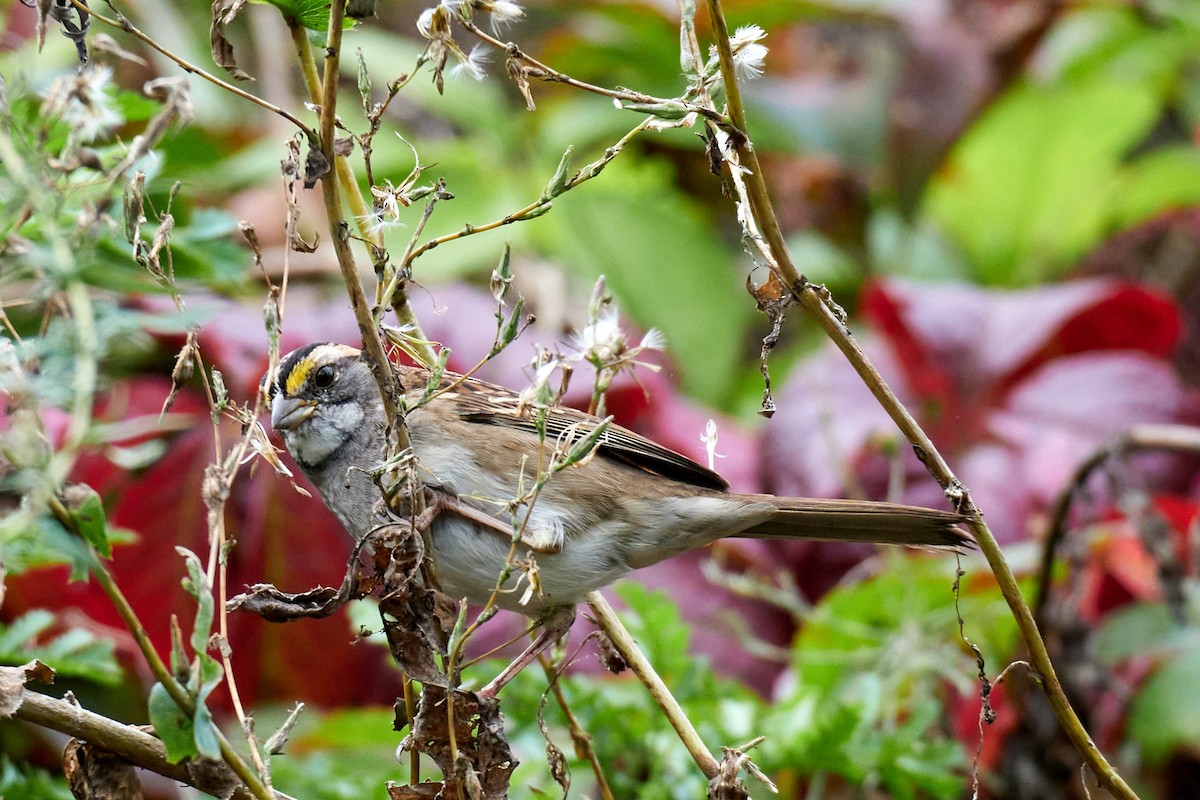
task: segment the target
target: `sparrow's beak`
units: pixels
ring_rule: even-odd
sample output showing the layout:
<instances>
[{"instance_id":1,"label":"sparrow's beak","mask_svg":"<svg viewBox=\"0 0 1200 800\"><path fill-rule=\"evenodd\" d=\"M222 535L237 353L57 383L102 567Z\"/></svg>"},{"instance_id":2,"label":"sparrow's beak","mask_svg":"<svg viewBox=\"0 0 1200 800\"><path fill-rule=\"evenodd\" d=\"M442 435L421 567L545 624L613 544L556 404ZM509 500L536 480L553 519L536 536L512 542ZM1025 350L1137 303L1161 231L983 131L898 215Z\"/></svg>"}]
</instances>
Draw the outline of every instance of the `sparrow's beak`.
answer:
<instances>
[{"instance_id":1,"label":"sparrow's beak","mask_svg":"<svg viewBox=\"0 0 1200 800\"><path fill-rule=\"evenodd\" d=\"M271 417L272 428L278 431L289 431L294 429L310 418L315 411L316 405L313 401L296 398L285 397L281 394L277 394L272 402Z\"/></svg>"}]
</instances>

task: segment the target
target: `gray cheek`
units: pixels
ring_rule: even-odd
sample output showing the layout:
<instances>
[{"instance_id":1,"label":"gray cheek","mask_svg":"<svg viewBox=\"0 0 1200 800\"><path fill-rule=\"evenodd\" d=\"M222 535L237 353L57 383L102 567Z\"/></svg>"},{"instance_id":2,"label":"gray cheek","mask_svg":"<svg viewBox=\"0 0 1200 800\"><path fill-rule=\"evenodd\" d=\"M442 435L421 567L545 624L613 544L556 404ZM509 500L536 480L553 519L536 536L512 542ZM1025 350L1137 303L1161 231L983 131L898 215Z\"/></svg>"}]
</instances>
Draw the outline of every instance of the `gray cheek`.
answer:
<instances>
[{"instance_id":1,"label":"gray cheek","mask_svg":"<svg viewBox=\"0 0 1200 800\"><path fill-rule=\"evenodd\" d=\"M318 466L346 443L360 426L364 416L363 410L351 402L330 406L322 407L313 418L296 429L285 433L283 437L288 450L305 466Z\"/></svg>"},{"instance_id":2,"label":"gray cheek","mask_svg":"<svg viewBox=\"0 0 1200 800\"><path fill-rule=\"evenodd\" d=\"M353 433L361 423L364 417L364 411L360 406L354 403L341 403L324 410L323 417L334 427L344 433L349 434Z\"/></svg>"}]
</instances>

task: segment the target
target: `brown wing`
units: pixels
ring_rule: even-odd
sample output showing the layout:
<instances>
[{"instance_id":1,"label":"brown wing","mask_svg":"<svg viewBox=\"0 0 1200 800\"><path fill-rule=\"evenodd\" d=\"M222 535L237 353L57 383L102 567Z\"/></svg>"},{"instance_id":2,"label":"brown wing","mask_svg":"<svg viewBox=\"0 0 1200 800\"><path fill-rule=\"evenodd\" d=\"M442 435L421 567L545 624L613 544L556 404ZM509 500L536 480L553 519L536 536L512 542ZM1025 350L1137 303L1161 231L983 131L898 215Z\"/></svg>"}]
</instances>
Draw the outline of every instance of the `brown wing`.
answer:
<instances>
[{"instance_id":1,"label":"brown wing","mask_svg":"<svg viewBox=\"0 0 1200 800\"><path fill-rule=\"evenodd\" d=\"M726 491L729 485L721 476L681 454L660 445L619 425L610 424L601 440L598 454L620 461L648 472L704 488ZM531 414L519 414L517 410L518 396L508 389L478 380L469 379L451 387L441 398L455 403L460 417L471 423L497 425L537 433L537 427ZM571 427L587 432L601 421L596 417L575 409L559 407L550 411L546 420L546 434L548 438L557 438ZM459 376L448 376L442 385L449 386Z\"/></svg>"}]
</instances>

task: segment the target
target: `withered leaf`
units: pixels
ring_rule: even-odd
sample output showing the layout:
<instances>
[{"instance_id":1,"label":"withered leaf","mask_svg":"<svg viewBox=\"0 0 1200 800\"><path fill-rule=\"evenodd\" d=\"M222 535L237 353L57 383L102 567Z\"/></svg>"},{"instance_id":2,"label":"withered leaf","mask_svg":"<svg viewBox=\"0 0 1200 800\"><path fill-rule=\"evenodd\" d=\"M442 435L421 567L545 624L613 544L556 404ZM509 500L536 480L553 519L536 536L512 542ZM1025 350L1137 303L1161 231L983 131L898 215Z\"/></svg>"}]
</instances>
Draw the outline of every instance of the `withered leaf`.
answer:
<instances>
[{"instance_id":1,"label":"withered leaf","mask_svg":"<svg viewBox=\"0 0 1200 800\"><path fill-rule=\"evenodd\" d=\"M210 24L210 39L212 55L215 62L227 71L234 79L242 81L254 81L253 77L240 68L234 55L232 43L225 37L225 29L234 19L246 4L248 0L215 0L212 5L212 16Z\"/></svg>"}]
</instances>

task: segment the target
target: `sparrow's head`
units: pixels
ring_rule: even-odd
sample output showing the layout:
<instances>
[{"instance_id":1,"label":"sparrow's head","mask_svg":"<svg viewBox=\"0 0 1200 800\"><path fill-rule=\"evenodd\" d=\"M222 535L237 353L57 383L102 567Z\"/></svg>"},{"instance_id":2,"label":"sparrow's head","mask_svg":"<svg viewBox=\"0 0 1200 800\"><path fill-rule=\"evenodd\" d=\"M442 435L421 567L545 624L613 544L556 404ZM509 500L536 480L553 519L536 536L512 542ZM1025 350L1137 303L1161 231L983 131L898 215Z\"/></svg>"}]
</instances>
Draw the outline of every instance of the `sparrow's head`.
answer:
<instances>
[{"instance_id":1,"label":"sparrow's head","mask_svg":"<svg viewBox=\"0 0 1200 800\"><path fill-rule=\"evenodd\" d=\"M279 432L290 452L303 467L315 467L334 455L356 435L366 428L367 418L375 416L380 402L377 388L369 369L357 349L342 344L318 343L304 346L283 357L269 389L272 427Z\"/></svg>"}]
</instances>

